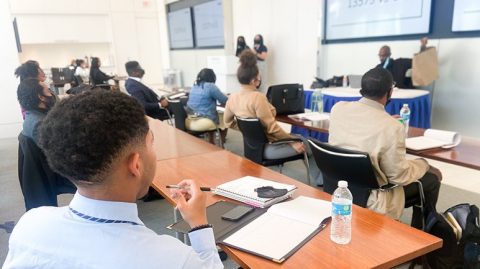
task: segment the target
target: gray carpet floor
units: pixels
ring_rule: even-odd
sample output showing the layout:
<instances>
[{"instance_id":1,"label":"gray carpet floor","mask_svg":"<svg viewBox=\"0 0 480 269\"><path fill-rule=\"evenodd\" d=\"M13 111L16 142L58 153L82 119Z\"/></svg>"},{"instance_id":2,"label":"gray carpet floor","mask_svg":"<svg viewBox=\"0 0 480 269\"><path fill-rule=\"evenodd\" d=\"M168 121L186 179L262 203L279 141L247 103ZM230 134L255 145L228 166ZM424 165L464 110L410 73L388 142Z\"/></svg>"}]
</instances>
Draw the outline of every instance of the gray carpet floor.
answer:
<instances>
[{"instance_id":1,"label":"gray carpet floor","mask_svg":"<svg viewBox=\"0 0 480 269\"><path fill-rule=\"evenodd\" d=\"M21 216L25 211L23 198L18 181L17 170L17 156L18 142L16 138L9 139L0 139L0 225L8 221L13 221L17 222ZM172 207L164 200L160 200L147 203L140 201L138 202L139 216L149 228L160 234L174 234L169 230L164 228L173 222L173 214ZM455 204L463 202L475 203L480 206L480 198L478 194L446 186L442 186L437 210L442 211ZM287 163L283 169L284 174L305 183L305 167L301 161ZM225 148L239 155L243 155L243 141L240 133L230 129ZM8 251L8 243L9 235L4 229L0 229L0 264L3 264ZM59 202L62 206L68 204L73 195L59 195ZM224 262L225 268L238 268L238 265L229 259ZM406 210L401 221L409 224L410 210ZM397 268L408 268L404 265Z\"/></svg>"}]
</instances>

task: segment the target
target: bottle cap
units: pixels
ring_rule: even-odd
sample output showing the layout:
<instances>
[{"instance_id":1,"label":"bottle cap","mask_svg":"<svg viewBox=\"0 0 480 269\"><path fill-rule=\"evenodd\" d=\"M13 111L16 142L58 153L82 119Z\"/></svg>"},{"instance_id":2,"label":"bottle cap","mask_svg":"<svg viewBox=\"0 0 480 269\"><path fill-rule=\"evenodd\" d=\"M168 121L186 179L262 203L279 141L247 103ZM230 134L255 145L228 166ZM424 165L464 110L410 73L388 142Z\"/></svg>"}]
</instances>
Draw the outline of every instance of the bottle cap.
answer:
<instances>
[{"instance_id":1,"label":"bottle cap","mask_svg":"<svg viewBox=\"0 0 480 269\"><path fill-rule=\"evenodd\" d=\"M344 188L348 187L348 182L343 180L339 181L338 182L338 187L344 187Z\"/></svg>"}]
</instances>

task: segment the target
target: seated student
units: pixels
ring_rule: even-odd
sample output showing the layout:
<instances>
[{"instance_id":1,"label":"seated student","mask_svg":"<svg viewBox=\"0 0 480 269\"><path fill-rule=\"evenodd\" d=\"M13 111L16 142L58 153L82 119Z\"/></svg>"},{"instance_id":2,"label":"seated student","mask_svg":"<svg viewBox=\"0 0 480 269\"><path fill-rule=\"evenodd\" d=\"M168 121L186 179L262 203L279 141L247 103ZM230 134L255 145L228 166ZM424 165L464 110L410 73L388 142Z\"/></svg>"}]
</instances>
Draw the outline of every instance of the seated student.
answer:
<instances>
[{"instance_id":1,"label":"seated student","mask_svg":"<svg viewBox=\"0 0 480 269\"><path fill-rule=\"evenodd\" d=\"M202 131L216 129L220 123L216 107L218 101L221 105L225 105L228 98L227 96L223 94L215 84L216 76L212 69L204 68L198 73L196 81L190 92L187 104L188 110L200 117L193 119L187 118L187 128L194 131ZM221 127L221 139L224 141L227 129ZM211 132L209 135L210 143L213 144L214 136ZM223 126L223 119L221 124Z\"/></svg>"},{"instance_id":2,"label":"seated student","mask_svg":"<svg viewBox=\"0 0 480 269\"><path fill-rule=\"evenodd\" d=\"M403 125L395 118L390 115L384 110L391 97L393 87L392 74L383 68L375 68L367 72L362 78L360 94L364 97L357 102L338 102L332 109L330 117L329 136L329 143L335 146L366 152L369 154L380 187L390 183L402 186L389 191L372 191L366 207L382 214L386 214L392 218L399 219L403 211L405 201L418 196L417 184L412 183L419 180L423 185L426 201L426 205L434 209L438 198L442 176L439 170L429 165L425 159L406 160L405 133ZM421 227L421 215L415 209L411 224L417 228Z\"/></svg>"},{"instance_id":3,"label":"seated student","mask_svg":"<svg viewBox=\"0 0 480 269\"><path fill-rule=\"evenodd\" d=\"M16 69L14 73L17 78L20 78L20 82L26 79L37 79L41 82L45 82L46 81L46 77L44 72L40 67L38 62L33 60L29 60L24 63L18 67ZM25 110L22 106L21 108L22 114L23 119L25 119Z\"/></svg>"},{"instance_id":4,"label":"seated student","mask_svg":"<svg viewBox=\"0 0 480 269\"><path fill-rule=\"evenodd\" d=\"M237 78L241 85L240 91L230 95L225 107L224 118L226 127L231 128L236 128L235 116L243 118L258 118L264 127L266 135L269 141L276 141L281 139L300 138L305 138L293 136L285 132L278 124L275 119L276 114L276 110L268 101L265 95L258 91L261 81L257 64L256 54L249 50L244 50L240 56L240 65L237 70ZM269 159L278 159L293 156L306 151L310 154L309 145L305 142L298 142L270 145L266 145L264 152L264 158ZM309 158L310 175L313 180L315 180L317 185L323 185L323 179L319 170L313 158Z\"/></svg>"},{"instance_id":5,"label":"seated student","mask_svg":"<svg viewBox=\"0 0 480 269\"><path fill-rule=\"evenodd\" d=\"M92 57L91 63L90 74L90 81L93 86L109 84L108 81L114 77L115 76L110 76L106 74L100 70L101 64L101 60L97 57ZM105 85L107 86L102 86L102 88L106 89L110 89L110 86Z\"/></svg>"},{"instance_id":6,"label":"seated student","mask_svg":"<svg viewBox=\"0 0 480 269\"><path fill-rule=\"evenodd\" d=\"M25 79L20 82L17 91L17 98L22 108L25 109L25 118L23 124L22 134L32 139L37 143L38 139L38 127L40 122L44 119L48 112L54 105L56 101L56 97L52 95L47 85L41 82L37 79Z\"/></svg>"},{"instance_id":7,"label":"seated student","mask_svg":"<svg viewBox=\"0 0 480 269\"><path fill-rule=\"evenodd\" d=\"M33 209L23 215L10 236L8 253L3 268L150 268L223 268L216 248L212 227L206 220L206 196L193 180L185 180L179 183L185 189L172 191L172 197L183 217L192 228L189 235L192 246L188 246L173 237L157 234L145 226L138 216L136 201L146 193L156 172L156 156L153 144L154 139L142 107L130 97L120 92L97 90L64 99L51 110L40 128L40 143L53 170L68 178L79 188L68 207L44 207Z\"/></svg>"},{"instance_id":8,"label":"seated student","mask_svg":"<svg viewBox=\"0 0 480 269\"><path fill-rule=\"evenodd\" d=\"M74 71L74 76L77 76L81 78L81 83L88 84L89 84L89 71L87 62L83 59L77 59L76 61L76 65Z\"/></svg>"},{"instance_id":9,"label":"seated student","mask_svg":"<svg viewBox=\"0 0 480 269\"><path fill-rule=\"evenodd\" d=\"M125 83L125 88L129 94L140 102L144 108L145 112L148 116L156 119L163 120L169 119L168 102L166 98L164 97L159 98L157 94L151 89L144 84L143 84L141 80L145 73L145 71L140 65L137 61L130 61L125 64L126 71L129 76Z\"/></svg>"}]
</instances>

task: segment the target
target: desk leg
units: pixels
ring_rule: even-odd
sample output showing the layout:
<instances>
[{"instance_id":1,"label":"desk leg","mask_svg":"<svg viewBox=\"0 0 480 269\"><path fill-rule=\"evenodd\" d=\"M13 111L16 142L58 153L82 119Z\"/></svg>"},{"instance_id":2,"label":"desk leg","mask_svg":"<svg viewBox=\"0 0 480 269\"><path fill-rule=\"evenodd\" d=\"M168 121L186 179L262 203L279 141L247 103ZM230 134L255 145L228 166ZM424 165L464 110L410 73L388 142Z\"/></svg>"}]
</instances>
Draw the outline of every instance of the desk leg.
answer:
<instances>
[{"instance_id":1,"label":"desk leg","mask_svg":"<svg viewBox=\"0 0 480 269\"><path fill-rule=\"evenodd\" d=\"M174 218L174 222L177 222L179 220L178 215L179 213L180 215L180 213L177 208L173 208ZM184 237L182 241L182 237L180 233L179 232L175 232L175 237L183 242L185 242L185 241Z\"/></svg>"}]
</instances>

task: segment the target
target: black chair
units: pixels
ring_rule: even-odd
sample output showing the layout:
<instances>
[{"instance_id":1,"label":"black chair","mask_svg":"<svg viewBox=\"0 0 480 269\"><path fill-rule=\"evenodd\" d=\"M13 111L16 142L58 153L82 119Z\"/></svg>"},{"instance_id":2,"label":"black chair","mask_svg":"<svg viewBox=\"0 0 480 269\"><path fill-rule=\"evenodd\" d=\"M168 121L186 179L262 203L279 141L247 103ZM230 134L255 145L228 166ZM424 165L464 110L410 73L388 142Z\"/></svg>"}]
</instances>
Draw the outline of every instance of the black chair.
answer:
<instances>
[{"instance_id":1,"label":"black chair","mask_svg":"<svg viewBox=\"0 0 480 269\"><path fill-rule=\"evenodd\" d=\"M242 134L244 145L244 156L248 159L264 166L279 166L281 174L284 163L299 160L303 160L307 169L307 179L310 184L308 158L306 152L289 157L278 159L265 159L264 154L265 146L268 144L274 145L275 144L280 144L296 142L302 142L301 138L295 138L278 140L274 142L269 142L265 133L263 125L258 118L244 118L236 117L236 122Z\"/></svg>"},{"instance_id":2,"label":"black chair","mask_svg":"<svg viewBox=\"0 0 480 269\"><path fill-rule=\"evenodd\" d=\"M48 164L45 156L41 150L32 139L21 134L18 137L19 141L18 170L19 180L25 203L26 210L42 206L58 206L57 199L57 194L68 193L76 193L76 187L68 180L52 171Z\"/></svg>"},{"instance_id":3,"label":"black chair","mask_svg":"<svg viewBox=\"0 0 480 269\"><path fill-rule=\"evenodd\" d=\"M323 190L328 193L332 194L337 187L338 181L345 180L349 183L348 187L352 193L353 197L353 203L362 207L366 208L368 199L372 190L387 191L400 186L392 184L388 184L383 186L379 186L368 153L345 149L328 144L313 140L309 140L314 158L317 165L323 174L324 184ZM417 181L420 195L420 205L416 205L423 212L425 199L421 182ZM405 202L406 207L414 206L417 199Z\"/></svg>"},{"instance_id":4,"label":"black chair","mask_svg":"<svg viewBox=\"0 0 480 269\"><path fill-rule=\"evenodd\" d=\"M189 130L186 126L185 122L188 116L185 107L186 101L188 100L188 96L184 98L182 98L171 100L169 100L169 106L174 116L174 122L176 128L197 137L203 137L207 133L216 132L219 139L219 143L222 148L224 147L222 140L220 138L220 129L217 127L216 129L207 131L197 131Z\"/></svg>"},{"instance_id":5,"label":"black chair","mask_svg":"<svg viewBox=\"0 0 480 269\"><path fill-rule=\"evenodd\" d=\"M303 113L305 108L304 93L303 84L282 84L280 85L273 85L268 88L267 93L267 98L269 101L275 108L278 115L285 115Z\"/></svg>"}]
</instances>

